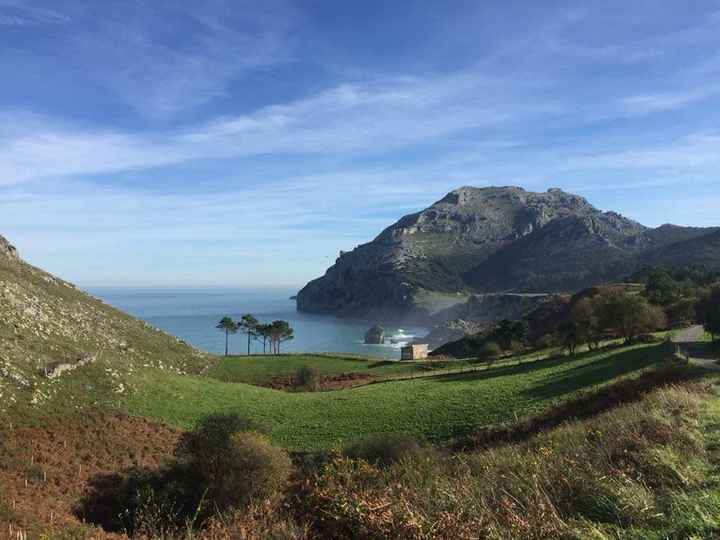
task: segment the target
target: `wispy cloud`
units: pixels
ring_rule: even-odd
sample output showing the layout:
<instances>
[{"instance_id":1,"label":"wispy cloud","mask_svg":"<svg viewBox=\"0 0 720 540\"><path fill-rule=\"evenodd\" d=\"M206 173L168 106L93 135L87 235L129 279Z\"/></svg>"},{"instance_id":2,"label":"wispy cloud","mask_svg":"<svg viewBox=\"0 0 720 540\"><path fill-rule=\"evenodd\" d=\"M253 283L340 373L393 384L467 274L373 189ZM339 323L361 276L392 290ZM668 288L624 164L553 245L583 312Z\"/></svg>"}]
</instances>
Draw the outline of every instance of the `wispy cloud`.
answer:
<instances>
[{"instance_id":1,"label":"wispy cloud","mask_svg":"<svg viewBox=\"0 0 720 540\"><path fill-rule=\"evenodd\" d=\"M576 157L567 161L567 167L575 169L598 168L621 169L667 169L672 168L686 170L695 170L720 165L720 134L714 133L703 133L685 136L660 145L635 148L627 150Z\"/></svg>"},{"instance_id":2,"label":"wispy cloud","mask_svg":"<svg viewBox=\"0 0 720 540\"><path fill-rule=\"evenodd\" d=\"M493 128L522 120L555 115L559 111L550 103L519 104L501 81L489 80L475 73L465 73L459 76L391 80L381 84L343 85L288 104L264 107L251 114L224 118L183 130L150 134L132 134L106 130L91 130L76 128L34 118L27 130L17 129L4 133L0 129L0 151L4 157L0 165L0 183L15 183L49 177L106 173L132 169L155 167L200 159L245 157L266 154L327 154L337 152L383 152L475 129ZM16 116L9 112L3 116L9 126L22 125Z\"/></svg>"},{"instance_id":3,"label":"wispy cloud","mask_svg":"<svg viewBox=\"0 0 720 540\"><path fill-rule=\"evenodd\" d=\"M15 0L3 0L0 4L0 26L6 26L25 27L68 22L71 19L66 15L53 9L42 8L35 6L31 6L26 3Z\"/></svg>"},{"instance_id":4,"label":"wispy cloud","mask_svg":"<svg viewBox=\"0 0 720 540\"><path fill-rule=\"evenodd\" d=\"M622 100L622 107L630 114L647 114L656 112L669 111L683 108L689 105L706 99L717 93L719 89L706 85L699 89L691 89L679 92L666 92L632 96Z\"/></svg>"},{"instance_id":5,"label":"wispy cloud","mask_svg":"<svg viewBox=\"0 0 720 540\"><path fill-rule=\"evenodd\" d=\"M72 15L73 25L69 25L57 52L63 56L69 66L75 65L80 69L91 64L93 79L146 117L167 118L203 104L225 94L228 84L240 81L249 71L288 60L290 33L296 23L296 10L286 0L269 0L260 4L244 0L237 2L214 0L199 5L186 2L125 2L104 4L100 12L77 2L71 2L66 9Z\"/></svg>"}]
</instances>

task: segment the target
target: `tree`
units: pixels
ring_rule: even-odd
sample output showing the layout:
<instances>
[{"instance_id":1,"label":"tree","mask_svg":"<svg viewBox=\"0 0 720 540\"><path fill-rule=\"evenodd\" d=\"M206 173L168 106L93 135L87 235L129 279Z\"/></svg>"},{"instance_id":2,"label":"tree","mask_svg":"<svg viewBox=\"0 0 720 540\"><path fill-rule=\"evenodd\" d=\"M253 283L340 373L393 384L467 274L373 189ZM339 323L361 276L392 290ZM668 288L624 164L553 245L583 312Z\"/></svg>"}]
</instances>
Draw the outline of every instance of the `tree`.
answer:
<instances>
[{"instance_id":1,"label":"tree","mask_svg":"<svg viewBox=\"0 0 720 540\"><path fill-rule=\"evenodd\" d=\"M558 332L562 346L566 349L571 356L575 355L576 348L581 344L586 341L586 328L584 324L571 320L566 320L558 328Z\"/></svg>"},{"instance_id":2,"label":"tree","mask_svg":"<svg viewBox=\"0 0 720 540\"><path fill-rule=\"evenodd\" d=\"M225 332L225 356L228 356L229 334L235 334L238 330L238 324L234 321L228 316L224 316L218 323L215 327Z\"/></svg>"},{"instance_id":3,"label":"tree","mask_svg":"<svg viewBox=\"0 0 720 540\"><path fill-rule=\"evenodd\" d=\"M272 352L275 354L280 354L281 347L281 343L294 339L294 331L288 322L283 320L276 320L271 323L269 330L269 335Z\"/></svg>"},{"instance_id":4,"label":"tree","mask_svg":"<svg viewBox=\"0 0 720 540\"><path fill-rule=\"evenodd\" d=\"M600 326L612 330L622 337L627 344L640 334L651 331L658 330L666 326L666 318L664 313L659 307L648 303L647 299L639 295L629 294L620 289L608 289L595 298Z\"/></svg>"},{"instance_id":5,"label":"tree","mask_svg":"<svg viewBox=\"0 0 720 540\"><path fill-rule=\"evenodd\" d=\"M241 317L239 324L239 328L243 333L247 335L247 353L249 357L250 351L251 340L258 339L259 336L258 329L260 323L252 314L246 314Z\"/></svg>"},{"instance_id":6,"label":"tree","mask_svg":"<svg viewBox=\"0 0 720 540\"><path fill-rule=\"evenodd\" d=\"M720 334L720 286L716 286L700 299L697 306L697 313L700 321L704 326L711 335L714 342Z\"/></svg>"},{"instance_id":7,"label":"tree","mask_svg":"<svg viewBox=\"0 0 720 540\"><path fill-rule=\"evenodd\" d=\"M501 353L500 346L496 342L490 341L485 341L481 346L478 355L477 360L481 362L483 361L487 362L490 367Z\"/></svg>"},{"instance_id":8,"label":"tree","mask_svg":"<svg viewBox=\"0 0 720 540\"><path fill-rule=\"evenodd\" d=\"M695 321L697 318L696 304L697 302L695 298L683 298L664 308L670 323L674 324L677 323L685 323Z\"/></svg>"},{"instance_id":9,"label":"tree","mask_svg":"<svg viewBox=\"0 0 720 540\"><path fill-rule=\"evenodd\" d=\"M489 337L499 343L503 349L507 350L512 348L513 342L524 343L526 340L528 332L528 324L524 321L513 321L506 319L504 319L494 328Z\"/></svg>"},{"instance_id":10,"label":"tree","mask_svg":"<svg viewBox=\"0 0 720 540\"><path fill-rule=\"evenodd\" d=\"M577 301L571 309L570 316L570 321L580 327L581 336L576 332L577 337L582 337L583 340L587 342L590 349L598 349L603 337L595 303L591 297L584 297ZM561 335L565 333L561 331Z\"/></svg>"},{"instance_id":11,"label":"tree","mask_svg":"<svg viewBox=\"0 0 720 540\"><path fill-rule=\"evenodd\" d=\"M645 294L649 301L654 304L664 306L668 305L677 300L680 292L680 287L673 278L666 270L656 269L650 272L647 278L645 289Z\"/></svg>"},{"instance_id":12,"label":"tree","mask_svg":"<svg viewBox=\"0 0 720 540\"><path fill-rule=\"evenodd\" d=\"M267 346L270 342L270 338L272 326L271 324L259 324L256 328L256 332L258 336L258 340L262 339L263 345L263 354L267 354Z\"/></svg>"}]
</instances>

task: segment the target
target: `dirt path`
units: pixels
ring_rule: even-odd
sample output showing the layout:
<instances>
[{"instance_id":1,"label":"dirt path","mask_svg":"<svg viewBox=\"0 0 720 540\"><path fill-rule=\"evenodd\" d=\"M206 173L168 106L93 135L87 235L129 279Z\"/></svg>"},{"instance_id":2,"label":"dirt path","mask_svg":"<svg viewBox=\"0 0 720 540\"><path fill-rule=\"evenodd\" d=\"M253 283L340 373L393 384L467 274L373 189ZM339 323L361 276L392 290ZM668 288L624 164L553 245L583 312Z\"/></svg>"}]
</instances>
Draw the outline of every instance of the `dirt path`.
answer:
<instances>
[{"instance_id":1,"label":"dirt path","mask_svg":"<svg viewBox=\"0 0 720 540\"><path fill-rule=\"evenodd\" d=\"M672 337L672 341L677 344L679 354L687 358L691 363L713 370L720 371L720 366L717 359L709 358L700 358L696 356L692 356L692 345L696 344L704 340L704 328L700 325L696 325L679 331Z\"/></svg>"},{"instance_id":2,"label":"dirt path","mask_svg":"<svg viewBox=\"0 0 720 540\"><path fill-rule=\"evenodd\" d=\"M682 343L699 342L703 340L704 334L704 330L703 326L699 325L695 325L688 328L680 330L672 337L672 341L676 343Z\"/></svg>"}]
</instances>

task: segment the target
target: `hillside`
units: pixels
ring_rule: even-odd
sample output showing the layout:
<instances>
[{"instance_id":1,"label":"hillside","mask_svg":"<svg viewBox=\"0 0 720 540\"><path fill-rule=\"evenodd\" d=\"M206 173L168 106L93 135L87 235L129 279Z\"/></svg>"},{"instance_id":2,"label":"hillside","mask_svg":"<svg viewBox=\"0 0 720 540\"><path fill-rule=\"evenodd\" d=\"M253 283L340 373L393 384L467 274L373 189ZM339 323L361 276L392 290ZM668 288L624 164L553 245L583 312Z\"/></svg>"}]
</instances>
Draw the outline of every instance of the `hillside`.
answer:
<instances>
[{"instance_id":1,"label":"hillside","mask_svg":"<svg viewBox=\"0 0 720 540\"><path fill-rule=\"evenodd\" d=\"M127 378L138 368L151 366L179 373L198 372L208 363L208 356L173 337L111 307L83 292L72 285L24 262L6 240L0 236L0 414L32 415L32 411L71 412L83 407L115 403L128 389Z\"/></svg>"},{"instance_id":2,"label":"hillside","mask_svg":"<svg viewBox=\"0 0 720 540\"><path fill-rule=\"evenodd\" d=\"M437 303L443 298L443 309L453 297L460 303L473 293L526 292L573 292L597 283L618 280L639 267L663 259L680 265L689 261L720 265L720 251L716 243L699 240L717 230L666 225L651 229L616 213L599 211L582 197L556 189L541 193L528 192L518 187L463 187L452 192L425 210L402 218L370 242L341 255L323 276L307 284L298 294L298 309L302 311L378 319L396 319L426 322L438 309Z\"/></svg>"}]
</instances>

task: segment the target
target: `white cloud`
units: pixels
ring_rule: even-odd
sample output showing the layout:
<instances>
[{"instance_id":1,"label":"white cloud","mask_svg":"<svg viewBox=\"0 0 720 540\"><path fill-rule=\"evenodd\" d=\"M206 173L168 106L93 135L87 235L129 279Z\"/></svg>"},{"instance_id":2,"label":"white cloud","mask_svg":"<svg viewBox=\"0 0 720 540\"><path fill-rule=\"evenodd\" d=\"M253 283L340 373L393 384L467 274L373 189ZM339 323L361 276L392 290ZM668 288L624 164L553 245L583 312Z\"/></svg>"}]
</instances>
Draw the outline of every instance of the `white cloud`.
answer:
<instances>
[{"instance_id":1,"label":"white cloud","mask_svg":"<svg viewBox=\"0 0 720 540\"><path fill-rule=\"evenodd\" d=\"M607 168L622 169L667 169L671 168L688 170L701 169L720 165L720 134L697 134L683 137L665 144L648 147L612 152L576 156L566 161L567 169Z\"/></svg>"},{"instance_id":2,"label":"white cloud","mask_svg":"<svg viewBox=\"0 0 720 540\"><path fill-rule=\"evenodd\" d=\"M672 92L656 93L632 96L622 100L621 105L628 114L647 114L657 112L669 111L683 108L691 104L711 97L718 90L705 86L701 89L693 89L680 92Z\"/></svg>"},{"instance_id":3,"label":"white cloud","mask_svg":"<svg viewBox=\"0 0 720 540\"><path fill-rule=\"evenodd\" d=\"M81 2L70 2L66 10L72 14L74 23L57 43L57 54L62 57L69 68L83 70L97 84L127 103L143 115L152 118L167 118L202 105L224 94L229 83L240 81L251 70L289 60L291 34L296 22L297 12L287 0L268 0L263 2L211 0L201 4L182 1L132 2L105 3L100 13Z\"/></svg>"},{"instance_id":4,"label":"white cloud","mask_svg":"<svg viewBox=\"0 0 720 540\"><path fill-rule=\"evenodd\" d=\"M8 26L25 27L68 22L71 18L53 9L46 9L35 6L31 6L14 0L3 0L0 4L0 26Z\"/></svg>"},{"instance_id":5,"label":"white cloud","mask_svg":"<svg viewBox=\"0 0 720 540\"><path fill-rule=\"evenodd\" d=\"M509 93L501 82L488 80L474 73L466 73L461 76L391 80L381 84L342 85L309 98L282 105L264 107L252 114L223 118L187 129L169 133L135 134L106 130L97 131L64 125L35 117L29 122L24 121L27 116L11 113L2 116L9 128L0 129L0 184L9 184L51 177L108 173L126 170L150 168L200 159L244 157L266 154L330 154L344 152L382 152L457 134L470 129L491 128L558 114L557 108L539 101L533 104L519 104L513 95L521 86Z\"/></svg>"}]
</instances>

